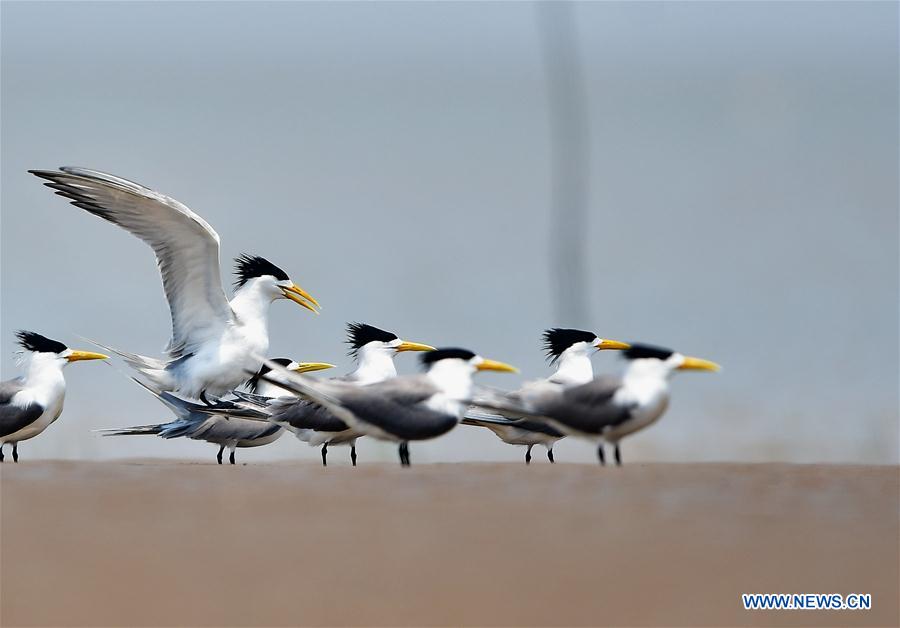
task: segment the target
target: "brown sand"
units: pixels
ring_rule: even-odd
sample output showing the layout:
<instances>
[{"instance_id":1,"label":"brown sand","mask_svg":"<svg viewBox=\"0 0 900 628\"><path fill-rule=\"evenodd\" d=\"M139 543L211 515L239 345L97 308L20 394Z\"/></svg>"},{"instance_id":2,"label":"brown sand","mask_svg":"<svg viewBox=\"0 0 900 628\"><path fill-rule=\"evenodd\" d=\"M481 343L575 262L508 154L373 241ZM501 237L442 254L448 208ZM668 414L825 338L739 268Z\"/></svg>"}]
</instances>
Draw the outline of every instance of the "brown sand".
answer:
<instances>
[{"instance_id":1,"label":"brown sand","mask_svg":"<svg viewBox=\"0 0 900 628\"><path fill-rule=\"evenodd\" d=\"M27 461L0 467L2 566L0 622L4 625L560 625L898 625L898 467L755 465L629 465L620 469L568 464L435 464L402 469L395 465L365 464L356 469L299 464L236 467L156 461L86 462ZM743 611L740 592L865 592L874 595L871 611Z\"/></svg>"}]
</instances>

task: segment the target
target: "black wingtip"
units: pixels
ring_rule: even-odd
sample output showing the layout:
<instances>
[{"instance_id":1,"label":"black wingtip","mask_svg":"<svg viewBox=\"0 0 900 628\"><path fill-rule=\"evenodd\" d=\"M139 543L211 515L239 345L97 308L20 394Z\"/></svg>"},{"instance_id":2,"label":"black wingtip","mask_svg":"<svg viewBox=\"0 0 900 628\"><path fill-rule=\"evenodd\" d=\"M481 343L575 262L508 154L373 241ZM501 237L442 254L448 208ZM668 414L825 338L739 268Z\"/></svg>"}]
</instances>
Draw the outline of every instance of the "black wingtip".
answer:
<instances>
[{"instance_id":1,"label":"black wingtip","mask_svg":"<svg viewBox=\"0 0 900 628\"><path fill-rule=\"evenodd\" d=\"M30 169L26 171L33 175L46 180L51 181L55 181L56 177L60 174L58 171L43 170L35 169Z\"/></svg>"}]
</instances>

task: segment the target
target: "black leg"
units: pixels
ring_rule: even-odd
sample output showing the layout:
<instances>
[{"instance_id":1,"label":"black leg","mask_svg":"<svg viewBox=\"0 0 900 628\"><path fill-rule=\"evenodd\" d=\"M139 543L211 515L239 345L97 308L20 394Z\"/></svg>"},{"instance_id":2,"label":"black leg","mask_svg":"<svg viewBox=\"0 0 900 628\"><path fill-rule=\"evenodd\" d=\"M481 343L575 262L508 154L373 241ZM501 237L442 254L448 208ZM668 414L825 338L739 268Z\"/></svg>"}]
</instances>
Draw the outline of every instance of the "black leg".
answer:
<instances>
[{"instance_id":1,"label":"black leg","mask_svg":"<svg viewBox=\"0 0 900 628\"><path fill-rule=\"evenodd\" d=\"M235 450L231 449L229 457L229 460L230 464L234 465L235 463Z\"/></svg>"},{"instance_id":2,"label":"black leg","mask_svg":"<svg viewBox=\"0 0 900 628\"><path fill-rule=\"evenodd\" d=\"M620 444L616 443L614 452L615 456L615 461L617 466L621 466L622 464L620 450L619 445Z\"/></svg>"},{"instance_id":3,"label":"black leg","mask_svg":"<svg viewBox=\"0 0 900 628\"><path fill-rule=\"evenodd\" d=\"M12 449L13 458L14 462L18 462L18 456L17 447L18 443L16 442L17 443L13 443L13 451Z\"/></svg>"},{"instance_id":4,"label":"black leg","mask_svg":"<svg viewBox=\"0 0 900 628\"><path fill-rule=\"evenodd\" d=\"M217 454L217 461L220 466L223 462L222 460L224 449L225 449L224 445L221 445L219 450Z\"/></svg>"},{"instance_id":5,"label":"black leg","mask_svg":"<svg viewBox=\"0 0 900 628\"><path fill-rule=\"evenodd\" d=\"M321 452L322 462L323 466L327 466L327 448L328 444L326 443L322 445Z\"/></svg>"},{"instance_id":6,"label":"black leg","mask_svg":"<svg viewBox=\"0 0 900 628\"><path fill-rule=\"evenodd\" d=\"M410 461L408 447L408 442L402 442L399 447L399 453L402 466L410 466Z\"/></svg>"},{"instance_id":7,"label":"black leg","mask_svg":"<svg viewBox=\"0 0 900 628\"><path fill-rule=\"evenodd\" d=\"M526 465L530 464L531 459L532 457L531 453L533 445L528 445L525 456L525 461Z\"/></svg>"},{"instance_id":8,"label":"black leg","mask_svg":"<svg viewBox=\"0 0 900 628\"><path fill-rule=\"evenodd\" d=\"M355 444L351 445L350 455L352 466L356 467L357 463L357 456Z\"/></svg>"},{"instance_id":9,"label":"black leg","mask_svg":"<svg viewBox=\"0 0 900 628\"><path fill-rule=\"evenodd\" d=\"M550 463L555 463L554 456L552 448L549 448L547 452L547 456Z\"/></svg>"},{"instance_id":10,"label":"black leg","mask_svg":"<svg viewBox=\"0 0 900 628\"><path fill-rule=\"evenodd\" d=\"M205 405L209 406L213 406L214 404L210 402L206 396L205 391L206 390L200 392L199 398Z\"/></svg>"},{"instance_id":11,"label":"black leg","mask_svg":"<svg viewBox=\"0 0 900 628\"><path fill-rule=\"evenodd\" d=\"M598 444L598 458L601 466L605 466L605 456L603 443Z\"/></svg>"}]
</instances>

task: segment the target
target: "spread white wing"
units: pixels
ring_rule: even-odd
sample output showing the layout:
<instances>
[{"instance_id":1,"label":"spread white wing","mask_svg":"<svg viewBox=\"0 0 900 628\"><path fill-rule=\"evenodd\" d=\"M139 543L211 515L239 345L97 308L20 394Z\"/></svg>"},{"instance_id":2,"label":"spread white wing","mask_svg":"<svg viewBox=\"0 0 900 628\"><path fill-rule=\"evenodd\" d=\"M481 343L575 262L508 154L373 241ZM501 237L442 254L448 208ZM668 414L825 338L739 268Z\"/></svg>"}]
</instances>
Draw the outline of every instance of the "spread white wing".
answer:
<instances>
[{"instance_id":1,"label":"spread white wing","mask_svg":"<svg viewBox=\"0 0 900 628\"><path fill-rule=\"evenodd\" d=\"M180 202L133 182L108 174L83 168L63 167L58 171L28 171L48 181L45 185L56 190L58 195L71 199L72 204L123 228L150 245L155 252L172 318L172 337L166 350L173 359L189 354L195 346L219 334L233 316L222 286L219 262L219 236L208 223Z\"/></svg>"}]
</instances>

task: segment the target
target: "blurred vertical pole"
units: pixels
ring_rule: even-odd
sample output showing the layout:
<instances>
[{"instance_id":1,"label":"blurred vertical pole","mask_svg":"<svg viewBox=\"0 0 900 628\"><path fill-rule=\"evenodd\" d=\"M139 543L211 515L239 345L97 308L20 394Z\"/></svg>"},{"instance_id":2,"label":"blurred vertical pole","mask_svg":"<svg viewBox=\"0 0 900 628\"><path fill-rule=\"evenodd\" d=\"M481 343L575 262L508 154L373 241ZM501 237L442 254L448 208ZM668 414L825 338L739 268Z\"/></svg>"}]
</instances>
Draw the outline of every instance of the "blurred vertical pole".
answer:
<instances>
[{"instance_id":1,"label":"blurred vertical pole","mask_svg":"<svg viewBox=\"0 0 900 628\"><path fill-rule=\"evenodd\" d=\"M592 327L589 312L586 266L588 182L590 148L585 85L578 47L575 8L571 2L544 1L537 3L537 17L546 76L551 154L551 208L550 243L552 292L555 296L555 324L567 324Z\"/></svg>"}]
</instances>

